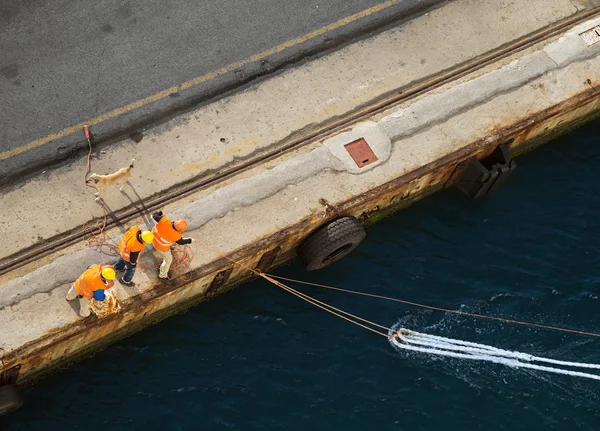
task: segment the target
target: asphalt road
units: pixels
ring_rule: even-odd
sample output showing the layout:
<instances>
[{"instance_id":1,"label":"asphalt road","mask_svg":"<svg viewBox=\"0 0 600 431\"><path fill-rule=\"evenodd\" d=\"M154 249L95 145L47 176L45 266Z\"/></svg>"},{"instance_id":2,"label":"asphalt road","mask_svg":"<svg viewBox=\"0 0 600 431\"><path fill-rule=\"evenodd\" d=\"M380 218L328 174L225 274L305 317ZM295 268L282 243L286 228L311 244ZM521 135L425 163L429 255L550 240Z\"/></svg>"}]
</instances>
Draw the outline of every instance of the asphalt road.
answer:
<instances>
[{"instance_id":1,"label":"asphalt road","mask_svg":"<svg viewBox=\"0 0 600 431\"><path fill-rule=\"evenodd\" d=\"M109 0L0 0L0 144L0 185L5 185L87 149L80 125L91 121L97 143L108 142L126 134L140 140L143 127L171 117L181 111L220 96L254 79L366 35L389 24L403 21L445 0L400 0L393 2L378 0L132 0L125 1ZM294 41L257 58L251 58L289 41ZM365 10L364 16L339 23L345 18L350 17ZM312 37L310 33L330 25L330 29ZM177 89L172 87L190 81L189 88ZM205 75L220 71L217 76ZM372 10L381 4L382 10Z\"/></svg>"}]
</instances>

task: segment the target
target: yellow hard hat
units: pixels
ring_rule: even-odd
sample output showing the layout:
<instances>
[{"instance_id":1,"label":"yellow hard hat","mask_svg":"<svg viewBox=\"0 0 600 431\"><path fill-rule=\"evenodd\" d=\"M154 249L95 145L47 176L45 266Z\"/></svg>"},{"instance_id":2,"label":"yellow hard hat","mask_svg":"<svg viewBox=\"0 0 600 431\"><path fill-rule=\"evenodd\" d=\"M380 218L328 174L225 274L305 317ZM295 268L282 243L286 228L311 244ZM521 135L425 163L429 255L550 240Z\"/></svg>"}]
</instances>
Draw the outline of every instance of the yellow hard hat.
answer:
<instances>
[{"instance_id":1,"label":"yellow hard hat","mask_svg":"<svg viewBox=\"0 0 600 431\"><path fill-rule=\"evenodd\" d=\"M104 279L109 280L114 280L116 276L116 273L113 267L111 266L107 267L104 267L101 271L101 273Z\"/></svg>"},{"instance_id":2,"label":"yellow hard hat","mask_svg":"<svg viewBox=\"0 0 600 431\"><path fill-rule=\"evenodd\" d=\"M146 243L149 244L153 242L154 236L152 232L150 231L142 231L141 236L142 240Z\"/></svg>"}]
</instances>

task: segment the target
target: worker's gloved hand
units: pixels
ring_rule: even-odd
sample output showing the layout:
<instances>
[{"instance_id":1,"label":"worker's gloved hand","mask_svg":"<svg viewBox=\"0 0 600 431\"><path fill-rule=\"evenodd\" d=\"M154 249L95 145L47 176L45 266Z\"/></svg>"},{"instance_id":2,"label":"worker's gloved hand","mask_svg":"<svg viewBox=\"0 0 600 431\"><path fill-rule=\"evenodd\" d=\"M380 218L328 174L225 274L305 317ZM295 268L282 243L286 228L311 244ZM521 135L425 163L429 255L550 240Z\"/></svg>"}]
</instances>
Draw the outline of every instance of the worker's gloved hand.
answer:
<instances>
[{"instance_id":1,"label":"worker's gloved hand","mask_svg":"<svg viewBox=\"0 0 600 431\"><path fill-rule=\"evenodd\" d=\"M131 266L134 270L137 266L137 263L131 263Z\"/></svg>"},{"instance_id":2,"label":"worker's gloved hand","mask_svg":"<svg viewBox=\"0 0 600 431\"><path fill-rule=\"evenodd\" d=\"M105 295L105 290L101 289L100 289L93 291L93 296L95 300L100 301L104 301L106 296Z\"/></svg>"}]
</instances>

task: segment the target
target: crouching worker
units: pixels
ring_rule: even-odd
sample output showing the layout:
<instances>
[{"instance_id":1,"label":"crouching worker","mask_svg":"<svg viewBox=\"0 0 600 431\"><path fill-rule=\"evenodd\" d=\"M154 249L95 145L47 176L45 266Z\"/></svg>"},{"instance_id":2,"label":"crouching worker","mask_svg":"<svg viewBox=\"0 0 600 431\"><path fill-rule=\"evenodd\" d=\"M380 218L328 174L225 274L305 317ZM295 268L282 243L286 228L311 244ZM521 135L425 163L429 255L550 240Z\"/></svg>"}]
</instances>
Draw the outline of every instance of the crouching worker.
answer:
<instances>
[{"instance_id":1,"label":"crouching worker","mask_svg":"<svg viewBox=\"0 0 600 431\"><path fill-rule=\"evenodd\" d=\"M118 280L123 284L128 286L133 285L132 279L135 273L137 265L137 261L141 252L145 248L145 244L151 244L155 236L149 231L143 231L137 226L132 226L121 239L118 245L120 257L114 266L115 271L121 271L126 268L124 275Z\"/></svg>"},{"instance_id":2,"label":"crouching worker","mask_svg":"<svg viewBox=\"0 0 600 431\"><path fill-rule=\"evenodd\" d=\"M173 221L163 215L162 211L158 211L152 214L152 218L157 222L156 226L151 230L154 236L153 245L160 254L163 259L159 272L158 279L170 285L171 281L168 277L168 273L172 262L171 246L175 243L182 245L190 244L194 241L190 238L183 238L181 233L187 229L188 225L185 220L179 220Z\"/></svg>"},{"instance_id":3,"label":"crouching worker","mask_svg":"<svg viewBox=\"0 0 600 431\"><path fill-rule=\"evenodd\" d=\"M113 287L116 273L112 265L90 265L86 270L75 282L67 293L66 299L69 301L79 298L80 309L79 314L83 317L89 316L91 312L91 306L90 302L92 298L100 301L104 300L105 295L104 291Z\"/></svg>"}]
</instances>

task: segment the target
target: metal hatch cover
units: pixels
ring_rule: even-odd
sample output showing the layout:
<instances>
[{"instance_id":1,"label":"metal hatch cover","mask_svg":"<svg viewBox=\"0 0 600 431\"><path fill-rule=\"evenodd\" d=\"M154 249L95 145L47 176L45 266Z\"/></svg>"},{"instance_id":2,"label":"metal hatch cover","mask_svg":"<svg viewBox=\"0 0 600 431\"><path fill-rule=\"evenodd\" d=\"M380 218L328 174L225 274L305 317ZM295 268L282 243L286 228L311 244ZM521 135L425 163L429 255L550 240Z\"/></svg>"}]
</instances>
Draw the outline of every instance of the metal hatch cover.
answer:
<instances>
[{"instance_id":1,"label":"metal hatch cover","mask_svg":"<svg viewBox=\"0 0 600 431\"><path fill-rule=\"evenodd\" d=\"M581 33L580 32L580 37L584 40L587 45L587 46L591 46L599 42L600 42L600 25Z\"/></svg>"},{"instance_id":2,"label":"metal hatch cover","mask_svg":"<svg viewBox=\"0 0 600 431\"><path fill-rule=\"evenodd\" d=\"M364 138L360 138L345 145L344 146L347 151L350 155L358 167L361 168L370 164L378 160L377 156L376 156L367 142Z\"/></svg>"}]
</instances>

